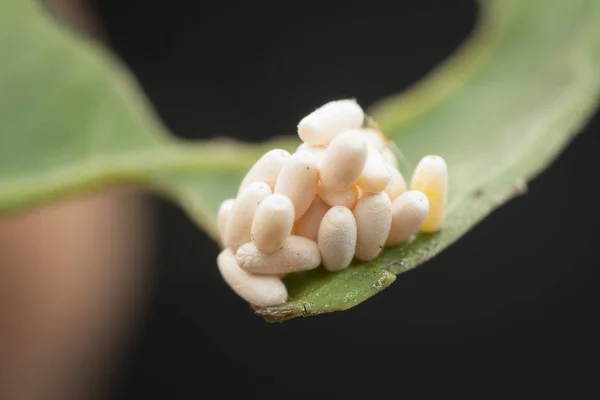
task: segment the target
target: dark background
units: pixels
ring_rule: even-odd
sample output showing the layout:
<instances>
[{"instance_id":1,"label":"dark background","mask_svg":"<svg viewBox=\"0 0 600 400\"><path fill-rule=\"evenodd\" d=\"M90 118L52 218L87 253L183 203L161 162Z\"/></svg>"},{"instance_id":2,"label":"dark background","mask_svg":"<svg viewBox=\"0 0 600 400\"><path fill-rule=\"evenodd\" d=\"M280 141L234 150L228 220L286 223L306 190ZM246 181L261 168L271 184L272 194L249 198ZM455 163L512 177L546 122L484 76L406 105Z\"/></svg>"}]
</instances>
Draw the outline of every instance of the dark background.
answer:
<instances>
[{"instance_id":1,"label":"dark background","mask_svg":"<svg viewBox=\"0 0 600 400\"><path fill-rule=\"evenodd\" d=\"M451 387L479 390L482 398L504 388L517 395L526 387L540 394L554 392L558 385L573 392L594 383L600 349L596 322L600 300L597 252L599 208L597 155L600 148L600 117L596 117L547 171L530 185L529 193L508 203L435 259L402 276L387 290L349 311L271 325L258 318L221 280L214 262L219 249L174 206L160 202L159 246L155 263L156 277L147 315L115 383L113 398L130 399L228 398L237 395L261 398L289 397L318 392L334 398L370 397L384 390L396 397L409 396L408 391L446 390ZM287 2L258 3L96 0L96 7L115 51L131 67L169 128L180 137L197 138L225 135L256 141L283 133L294 134L296 123L316 106L337 98L356 97L365 108L381 97L403 90L451 53L473 28L478 9L472 1L348 2L336 5Z\"/></svg>"}]
</instances>

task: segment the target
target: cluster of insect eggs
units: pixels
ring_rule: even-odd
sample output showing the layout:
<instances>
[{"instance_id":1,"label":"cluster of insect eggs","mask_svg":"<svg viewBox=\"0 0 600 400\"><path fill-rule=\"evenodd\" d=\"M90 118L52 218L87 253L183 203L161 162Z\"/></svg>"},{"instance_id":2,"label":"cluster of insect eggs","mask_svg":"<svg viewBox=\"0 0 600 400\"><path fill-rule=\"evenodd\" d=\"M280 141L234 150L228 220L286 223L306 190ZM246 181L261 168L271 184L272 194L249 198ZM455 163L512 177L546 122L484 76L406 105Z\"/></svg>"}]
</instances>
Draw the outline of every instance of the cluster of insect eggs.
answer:
<instances>
[{"instance_id":1,"label":"cluster of insect eggs","mask_svg":"<svg viewBox=\"0 0 600 400\"><path fill-rule=\"evenodd\" d=\"M410 190L398 168L394 153L388 148L386 138L377 129L363 128L364 112L354 100L340 100L327 103L302 119L298 125L298 135L303 142L293 154L281 149L273 149L264 154L250 169L241 183L236 198L225 200L219 209L218 220L220 240L224 249L216 259L223 278L240 297L252 304L263 307L284 303L289 296L281 278L287 274L316 268L320 265L330 271L337 271L348 267L354 258L364 261L375 259L384 248L400 244L417 232L434 232L440 229L444 220L447 200L447 168L444 159L438 156L425 156L418 164L412 176Z\"/></svg>"}]
</instances>

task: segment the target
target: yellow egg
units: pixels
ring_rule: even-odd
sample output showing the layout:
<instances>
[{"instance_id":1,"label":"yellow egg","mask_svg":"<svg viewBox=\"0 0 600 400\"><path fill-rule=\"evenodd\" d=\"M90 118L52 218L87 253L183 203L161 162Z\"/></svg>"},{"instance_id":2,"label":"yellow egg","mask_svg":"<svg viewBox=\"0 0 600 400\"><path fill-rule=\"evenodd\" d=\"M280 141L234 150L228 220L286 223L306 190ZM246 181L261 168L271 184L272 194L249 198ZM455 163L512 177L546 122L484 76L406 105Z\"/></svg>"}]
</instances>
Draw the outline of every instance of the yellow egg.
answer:
<instances>
[{"instance_id":1,"label":"yellow egg","mask_svg":"<svg viewBox=\"0 0 600 400\"><path fill-rule=\"evenodd\" d=\"M438 231L441 229L445 219L448 197L448 172L446 162L442 157L433 155L428 155L421 160L414 171L411 183L411 190L418 190L425 194L429 202L429 214L421 226L419 231L430 233Z\"/></svg>"}]
</instances>

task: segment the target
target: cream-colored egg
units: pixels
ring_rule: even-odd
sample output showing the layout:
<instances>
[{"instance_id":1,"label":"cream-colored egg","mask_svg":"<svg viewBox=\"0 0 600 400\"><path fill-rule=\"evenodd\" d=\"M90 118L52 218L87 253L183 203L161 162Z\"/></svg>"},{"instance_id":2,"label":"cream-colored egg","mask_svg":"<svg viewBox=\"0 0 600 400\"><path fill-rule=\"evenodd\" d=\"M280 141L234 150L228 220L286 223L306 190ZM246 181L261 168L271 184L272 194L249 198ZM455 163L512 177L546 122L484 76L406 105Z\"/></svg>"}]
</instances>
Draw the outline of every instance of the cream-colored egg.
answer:
<instances>
[{"instance_id":1,"label":"cream-colored egg","mask_svg":"<svg viewBox=\"0 0 600 400\"><path fill-rule=\"evenodd\" d=\"M317 162L314 156L307 152L297 152L287 159L281 170L275 185L274 193L280 194L286 196L291 200L294 207L295 220L299 219L303 216L310 206L315 195L319 176Z\"/></svg>"},{"instance_id":2,"label":"cream-colored egg","mask_svg":"<svg viewBox=\"0 0 600 400\"><path fill-rule=\"evenodd\" d=\"M392 202L392 223L386 244L388 246L395 246L405 241L412 235L417 232L426 218L429 212L429 202L426 196L421 191L407 191Z\"/></svg>"},{"instance_id":3,"label":"cream-colored egg","mask_svg":"<svg viewBox=\"0 0 600 400\"><path fill-rule=\"evenodd\" d=\"M254 216L251 228L251 237L258 250L265 253L272 253L280 249L291 232L294 222L294 207L290 199L283 195L277 194L272 194L264 199L258 206Z\"/></svg>"},{"instance_id":4,"label":"cream-colored egg","mask_svg":"<svg viewBox=\"0 0 600 400\"><path fill-rule=\"evenodd\" d=\"M333 191L341 192L353 186L361 174L367 161L368 149L367 141L364 134L358 130L350 130L342 132L335 137L325 151L324 155L319 166L320 180L323 186Z\"/></svg>"},{"instance_id":5,"label":"cream-colored egg","mask_svg":"<svg viewBox=\"0 0 600 400\"><path fill-rule=\"evenodd\" d=\"M322 219L330 207L317 196L315 196L310 207L301 219L297 220L294 226L293 234L305 237L317 242L319 226Z\"/></svg>"},{"instance_id":6,"label":"cream-colored egg","mask_svg":"<svg viewBox=\"0 0 600 400\"><path fill-rule=\"evenodd\" d=\"M380 152L370 143L368 146L368 154L366 163L362 172L356 183L365 193L379 193L385 189L391 179L391 174Z\"/></svg>"},{"instance_id":7,"label":"cream-colored egg","mask_svg":"<svg viewBox=\"0 0 600 400\"><path fill-rule=\"evenodd\" d=\"M275 252L270 254L264 253L258 250L253 242L247 243L239 248L236 254L236 259L239 266L246 271L259 274L283 274L314 269L320 265L321 259L317 243L307 238L299 236L293 235L287 238L282 248Z\"/></svg>"},{"instance_id":8,"label":"cream-colored egg","mask_svg":"<svg viewBox=\"0 0 600 400\"><path fill-rule=\"evenodd\" d=\"M298 134L301 140L306 143L313 146L322 146L327 145L333 140L336 135L345 130L358 129L362 126L364 119L364 113L362 109L355 100L348 99L329 102L320 107L302 119L298 125Z\"/></svg>"},{"instance_id":9,"label":"cream-colored egg","mask_svg":"<svg viewBox=\"0 0 600 400\"><path fill-rule=\"evenodd\" d=\"M276 276L260 275L250 273L239 267L236 261L236 257L230 249L224 249L217 258L217 264L221 275L224 280L236 294L246 301L256 306L263 307L278 305L286 302L288 295L287 289L280 278Z\"/></svg>"},{"instance_id":10,"label":"cream-colored egg","mask_svg":"<svg viewBox=\"0 0 600 400\"><path fill-rule=\"evenodd\" d=\"M391 177L390 181L384 190L384 191L388 196L392 202L398 197L404 193L405 193L407 189L405 180L401 173L395 168L389 166L390 174L391 172Z\"/></svg>"},{"instance_id":11,"label":"cream-colored egg","mask_svg":"<svg viewBox=\"0 0 600 400\"><path fill-rule=\"evenodd\" d=\"M222 245L224 239L226 228L227 221L231 212L232 207L235 202L235 199L225 199L221 204L218 211L217 218L218 229L219 237L219 241Z\"/></svg>"},{"instance_id":12,"label":"cream-colored egg","mask_svg":"<svg viewBox=\"0 0 600 400\"><path fill-rule=\"evenodd\" d=\"M290 157L290 153L282 149L274 149L265 153L250 169L246 174L239 187L238 191L238 195L247 184L254 182L264 182L273 190L278 176L285 161Z\"/></svg>"},{"instance_id":13,"label":"cream-colored egg","mask_svg":"<svg viewBox=\"0 0 600 400\"><path fill-rule=\"evenodd\" d=\"M334 206L325 215L320 225L318 235L318 246L321 254L323 266L330 271L337 271L345 268L349 266L354 256L357 240L357 224L352 211L345 207L341 206Z\"/></svg>"},{"instance_id":14,"label":"cream-colored egg","mask_svg":"<svg viewBox=\"0 0 600 400\"><path fill-rule=\"evenodd\" d=\"M249 184L244 188L236 199L232 207L226 224L224 240L223 241L224 247L228 248L235 252L242 245L251 240L251 228L254 215L258 206L262 200L271 194L271 189L265 182L254 182Z\"/></svg>"},{"instance_id":15,"label":"cream-colored egg","mask_svg":"<svg viewBox=\"0 0 600 400\"><path fill-rule=\"evenodd\" d=\"M352 186L347 189L343 191L334 191L325 187L319 182L317 189L317 196L321 198L324 202L330 206L343 206L350 209L354 208L359 198L359 190L356 185Z\"/></svg>"},{"instance_id":16,"label":"cream-colored egg","mask_svg":"<svg viewBox=\"0 0 600 400\"><path fill-rule=\"evenodd\" d=\"M357 223L357 240L355 256L362 261L369 261L377 257L384 247L390 231L392 219L391 202L387 194L382 192L375 194L367 194L362 196L359 200L353 212Z\"/></svg>"}]
</instances>

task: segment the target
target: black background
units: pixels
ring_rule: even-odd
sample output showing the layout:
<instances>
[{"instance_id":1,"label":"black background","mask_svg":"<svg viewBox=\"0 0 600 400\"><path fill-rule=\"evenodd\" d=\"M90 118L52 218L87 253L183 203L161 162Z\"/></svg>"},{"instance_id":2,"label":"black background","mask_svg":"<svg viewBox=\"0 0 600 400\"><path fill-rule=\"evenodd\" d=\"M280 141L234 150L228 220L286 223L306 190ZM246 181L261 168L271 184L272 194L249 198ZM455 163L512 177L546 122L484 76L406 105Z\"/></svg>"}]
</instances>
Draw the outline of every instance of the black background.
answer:
<instances>
[{"instance_id":1,"label":"black background","mask_svg":"<svg viewBox=\"0 0 600 400\"><path fill-rule=\"evenodd\" d=\"M214 262L219 249L174 206L160 202L160 242L154 267L157 273L147 315L115 383L113 398L144 399L230 398L236 395L261 398L294 397L307 393L320 393L335 398L369 397L384 391L397 398L436 389L478 390L483 399L502 388L519 395L526 387L538 394L554 392L559 386L573 392L596 382L599 332L596 322L600 300L597 250L600 197L597 193L600 117L596 117L547 171L530 185L528 194L509 202L446 251L417 269L403 275L387 290L349 311L271 325L256 316L221 280ZM316 106L336 98L355 97L366 108L378 98L401 91L450 54L473 29L478 11L471 1L418 1L389 3L366 2L341 4L293 2L258 3L97 0L96 7L115 51L134 71L168 127L180 137L197 138L226 135L256 142L282 133L293 134L298 121Z\"/></svg>"}]
</instances>

